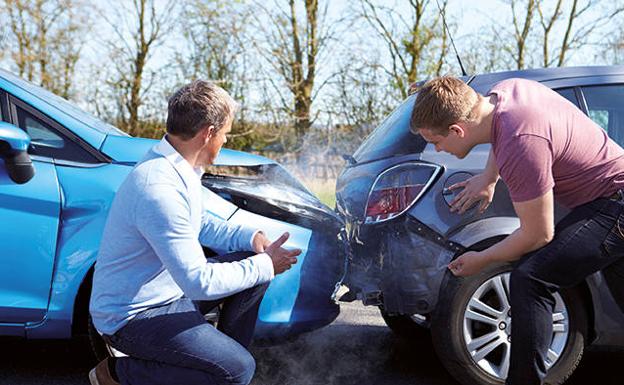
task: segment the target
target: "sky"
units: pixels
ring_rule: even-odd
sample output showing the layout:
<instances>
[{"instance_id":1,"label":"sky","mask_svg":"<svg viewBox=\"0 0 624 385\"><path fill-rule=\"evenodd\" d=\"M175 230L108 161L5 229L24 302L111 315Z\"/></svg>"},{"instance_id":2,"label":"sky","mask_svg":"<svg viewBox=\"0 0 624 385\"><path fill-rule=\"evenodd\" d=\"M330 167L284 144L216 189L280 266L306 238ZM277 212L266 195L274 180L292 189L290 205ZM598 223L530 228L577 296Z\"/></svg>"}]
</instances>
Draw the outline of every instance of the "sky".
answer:
<instances>
[{"instance_id":1,"label":"sky","mask_svg":"<svg viewBox=\"0 0 624 385\"><path fill-rule=\"evenodd\" d=\"M468 67L471 52L467 52L468 46L467 42L475 34L491 34L493 24L510 22L509 4L505 1L499 0L449 0L447 13L448 19L459 54ZM104 24L101 19L96 17L93 26L96 37L89 40L84 50L86 58L81 62L77 75L81 84L88 82L91 75L89 69L95 63L102 63L103 41L114 33ZM162 47L154 54L150 60L149 68L156 71L161 68L171 65L173 53L184 46L181 36L168 36ZM331 19L337 19L343 16L351 10L355 2L351 0L329 0L328 12ZM591 51L570 57L568 65L580 65L595 64L594 56ZM407 0L378 0L378 3L396 7L400 13L408 15L411 11ZM455 55L451 54L446 58L453 75L459 75L459 67L456 62ZM104 10L111 5L108 1L95 0ZM320 71L332 72L331 64L320 67ZM367 43L373 39L363 42L364 49L362 54L366 55ZM389 60L388 55L382 52L380 60ZM430 0L429 7L436 9L435 0ZM77 95L76 100L84 100L83 95ZM0 65L7 67L6 59ZM157 0L160 5L164 4L164 0ZM555 1L551 0L548 4L552 5ZM77 92L89 92L84 89ZM271 0L266 4L274 4ZM331 59L324 63L332 63ZM360 20L360 25L354 28L362 27ZM347 46L351 42L344 42Z\"/></svg>"}]
</instances>

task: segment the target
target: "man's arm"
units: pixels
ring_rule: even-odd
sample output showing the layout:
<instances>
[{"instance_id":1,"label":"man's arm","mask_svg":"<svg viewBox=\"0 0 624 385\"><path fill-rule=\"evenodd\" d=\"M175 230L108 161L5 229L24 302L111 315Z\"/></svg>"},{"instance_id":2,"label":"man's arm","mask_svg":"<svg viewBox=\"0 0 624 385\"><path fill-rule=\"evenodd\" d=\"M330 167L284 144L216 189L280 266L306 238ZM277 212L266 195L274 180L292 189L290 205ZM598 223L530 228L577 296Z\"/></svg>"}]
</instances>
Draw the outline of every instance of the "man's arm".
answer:
<instances>
[{"instance_id":1,"label":"man's arm","mask_svg":"<svg viewBox=\"0 0 624 385\"><path fill-rule=\"evenodd\" d=\"M449 268L456 276L467 276L477 273L487 266L497 262L507 262L516 260L528 253L544 246L554 238L554 202L552 189L539 197L528 201L512 203L520 220L520 227L506 238L487 249L480 252L467 252L449 264Z\"/></svg>"},{"instance_id":2,"label":"man's arm","mask_svg":"<svg viewBox=\"0 0 624 385\"><path fill-rule=\"evenodd\" d=\"M258 235L259 229L252 227L237 225L228 222L207 212L203 212L201 228L199 236L199 240L201 244L214 249L230 251L250 250L254 250L253 245L253 240Z\"/></svg>"},{"instance_id":3,"label":"man's arm","mask_svg":"<svg viewBox=\"0 0 624 385\"><path fill-rule=\"evenodd\" d=\"M196 300L207 300L221 298L271 280L274 275L274 263L268 254L258 254L240 261L228 263L207 263L206 259L190 219L190 207L183 193L177 190L175 186L166 184L150 185L137 204L137 227L175 281L189 298ZM226 230L223 226L217 226L222 233Z\"/></svg>"}]
</instances>

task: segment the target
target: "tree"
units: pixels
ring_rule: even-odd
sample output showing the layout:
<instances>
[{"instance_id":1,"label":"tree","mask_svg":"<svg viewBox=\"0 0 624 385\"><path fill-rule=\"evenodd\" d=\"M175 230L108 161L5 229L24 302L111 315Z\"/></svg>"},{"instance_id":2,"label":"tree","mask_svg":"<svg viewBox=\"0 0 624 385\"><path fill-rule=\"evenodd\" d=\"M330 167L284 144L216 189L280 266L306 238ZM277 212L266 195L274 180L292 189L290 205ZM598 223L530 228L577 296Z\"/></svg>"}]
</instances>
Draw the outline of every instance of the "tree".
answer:
<instances>
[{"instance_id":1,"label":"tree","mask_svg":"<svg viewBox=\"0 0 624 385\"><path fill-rule=\"evenodd\" d=\"M62 97L69 98L74 81L75 69L89 30L89 19L84 10L84 4L78 1L68 0L4 0L2 4L3 12L7 27L6 33L10 40L7 44L12 61L16 68L19 75L29 80L37 83Z\"/></svg>"},{"instance_id":2,"label":"tree","mask_svg":"<svg viewBox=\"0 0 624 385\"><path fill-rule=\"evenodd\" d=\"M511 52L516 64L516 69L521 69L525 68L525 57L529 34L533 21L537 3L536 0L527 0L525 7L523 7L523 16L519 14L519 1L515 0L511 0L510 3L512 15L512 23L514 30L515 45L516 49L515 53Z\"/></svg>"},{"instance_id":3,"label":"tree","mask_svg":"<svg viewBox=\"0 0 624 385\"><path fill-rule=\"evenodd\" d=\"M428 0L409 0L409 17L405 16L398 8L379 4L372 0L360 0L360 16L370 25L385 47L390 59L389 64L384 65L384 69L391 78L400 100L407 97L409 85L419 80L424 80L424 76L439 75L443 72L443 66L448 50L447 36L444 30L439 10L433 7ZM440 5L443 13L446 9L447 1L443 0Z\"/></svg>"},{"instance_id":4,"label":"tree","mask_svg":"<svg viewBox=\"0 0 624 385\"><path fill-rule=\"evenodd\" d=\"M598 1L592 1L573 0L565 3L561 0L557 0L549 14L544 11L546 3L542 0L537 3L537 7L543 31L543 59L542 63L544 67L564 65L570 52L590 43L591 37L606 23L622 11L623 7L619 4L611 8L598 8ZM561 21L563 32L559 39L560 43L551 50L550 45L551 33L556 24ZM567 4L569 9L564 9ZM595 16L591 16L592 10Z\"/></svg>"},{"instance_id":5,"label":"tree","mask_svg":"<svg viewBox=\"0 0 624 385\"><path fill-rule=\"evenodd\" d=\"M185 27L182 33L189 47L176 55L179 71L179 85L200 78L212 81L229 92L241 106L231 132L228 147L240 149L251 149L254 145L264 142L256 135L263 125L254 124L250 115L250 84L255 77L253 54L249 49L251 37L248 32L248 27L251 20L250 8L240 2L224 2L217 0L187 0L184 5L179 19L184 22Z\"/></svg>"},{"instance_id":6,"label":"tree","mask_svg":"<svg viewBox=\"0 0 624 385\"><path fill-rule=\"evenodd\" d=\"M514 49L509 50L514 60L517 69L522 69L534 64L538 64L543 67L563 66L571 55L590 45L599 44L602 39L603 28L615 17L622 12L624 8L620 2L601 2L597 0L555 0L551 1L539 0L511 0L509 4L511 9L514 40L515 44ZM535 28L536 21L541 28Z\"/></svg>"},{"instance_id":7,"label":"tree","mask_svg":"<svg viewBox=\"0 0 624 385\"><path fill-rule=\"evenodd\" d=\"M168 1L160 7L155 0L133 0L131 6L122 1L118 2L115 15L101 14L111 28L112 37L104 42L109 48L111 68L112 73L103 72L107 77L106 83L116 103L116 109L114 122L122 129L132 135L153 136L159 136L160 132L152 127L156 122L149 124L148 119L142 119L141 111L145 104L147 95L155 80L155 71L149 71L149 61L154 55L154 51L173 27L175 5L174 1ZM105 102L110 99L104 98Z\"/></svg>"},{"instance_id":8,"label":"tree","mask_svg":"<svg viewBox=\"0 0 624 385\"><path fill-rule=\"evenodd\" d=\"M317 66L322 53L327 47L333 34L332 25L327 22L327 4L320 8L318 0L305 0L301 2L293 0L287 0L269 8L258 2L255 6L259 9L255 14L256 27L263 37L263 41L254 42L260 53L285 85L291 97L284 96L281 91L281 87L270 75L266 80L277 93L283 109L288 112L294 121L295 149L299 149L303 142L303 138L314 120L311 114L313 102L324 82L319 86L317 82ZM303 20L299 17L302 12L304 16ZM280 5L286 5L285 9L281 9ZM271 23L265 22L267 18Z\"/></svg>"},{"instance_id":9,"label":"tree","mask_svg":"<svg viewBox=\"0 0 624 385\"><path fill-rule=\"evenodd\" d=\"M394 100L386 96L395 91L387 81L387 76L380 63L380 57L359 50L340 55L342 59L340 63L336 63L340 69L330 83L331 89L323 100L322 111L327 121L327 125L319 127L316 133L316 147L319 153L327 154L331 152L339 154L350 154L355 151L362 141L381 120L396 106Z\"/></svg>"}]
</instances>

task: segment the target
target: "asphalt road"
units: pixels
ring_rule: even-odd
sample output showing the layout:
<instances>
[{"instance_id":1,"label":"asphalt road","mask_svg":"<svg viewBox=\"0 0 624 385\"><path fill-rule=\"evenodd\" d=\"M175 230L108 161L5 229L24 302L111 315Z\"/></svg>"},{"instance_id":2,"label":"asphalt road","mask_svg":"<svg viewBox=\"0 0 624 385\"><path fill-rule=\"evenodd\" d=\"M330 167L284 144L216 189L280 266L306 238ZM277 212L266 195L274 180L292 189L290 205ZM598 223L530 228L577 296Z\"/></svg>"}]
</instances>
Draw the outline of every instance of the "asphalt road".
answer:
<instances>
[{"instance_id":1,"label":"asphalt road","mask_svg":"<svg viewBox=\"0 0 624 385\"><path fill-rule=\"evenodd\" d=\"M357 303L343 305L341 316L328 327L302 336L295 341L272 347L253 347L252 351L259 364L253 385L440 385L453 385L457 384L445 371L433 352L430 341L417 341L407 342L396 338L384 324L376 309L363 307ZM71 341L32 341L0 339L0 385L88 385L87 372L94 364L87 340L79 339ZM566 384L573 385L619 385L623 383L619 372L624 361L624 352L588 352L574 375Z\"/></svg>"}]
</instances>

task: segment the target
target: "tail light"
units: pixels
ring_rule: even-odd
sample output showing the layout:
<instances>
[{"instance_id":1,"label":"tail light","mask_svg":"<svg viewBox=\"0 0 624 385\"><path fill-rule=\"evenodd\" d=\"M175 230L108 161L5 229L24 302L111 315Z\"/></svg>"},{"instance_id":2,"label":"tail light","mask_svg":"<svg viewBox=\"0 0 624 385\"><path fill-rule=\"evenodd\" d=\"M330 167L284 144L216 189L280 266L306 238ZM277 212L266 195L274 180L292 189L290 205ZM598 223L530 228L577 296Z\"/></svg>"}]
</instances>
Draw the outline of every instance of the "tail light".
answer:
<instances>
[{"instance_id":1,"label":"tail light","mask_svg":"<svg viewBox=\"0 0 624 385\"><path fill-rule=\"evenodd\" d=\"M365 217L365 223L379 223L394 218L408 210L422 195L433 181L441 167L435 165L420 163L406 163L390 168L386 170L378 176L372 188L367 201Z\"/></svg>"}]
</instances>

